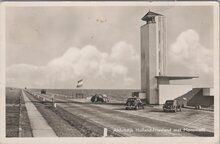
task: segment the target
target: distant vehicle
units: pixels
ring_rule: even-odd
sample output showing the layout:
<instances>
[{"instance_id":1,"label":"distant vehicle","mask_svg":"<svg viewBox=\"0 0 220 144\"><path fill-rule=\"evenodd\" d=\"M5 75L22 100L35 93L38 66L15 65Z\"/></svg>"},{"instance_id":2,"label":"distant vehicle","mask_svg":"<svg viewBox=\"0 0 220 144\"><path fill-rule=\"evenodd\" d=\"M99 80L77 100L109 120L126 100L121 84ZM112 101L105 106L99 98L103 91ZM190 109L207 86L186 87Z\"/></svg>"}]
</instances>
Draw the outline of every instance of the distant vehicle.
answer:
<instances>
[{"instance_id":1,"label":"distant vehicle","mask_svg":"<svg viewBox=\"0 0 220 144\"><path fill-rule=\"evenodd\" d=\"M133 98L128 98L126 102L125 108L126 110L129 109L133 109L137 110L141 108L144 109L144 105L141 100L140 98L136 97L131 97Z\"/></svg>"},{"instance_id":2,"label":"distant vehicle","mask_svg":"<svg viewBox=\"0 0 220 144\"><path fill-rule=\"evenodd\" d=\"M169 111L175 111L173 112L181 111L181 106L178 100L167 100L163 106L163 110L164 112Z\"/></svg>"},{"instance_id":3,"label":"distant vehicle","mask_svg":"<svg viewBox=\"0 0 220 144\"><path fill-rule=\"evenodd\" d=\"M109 100L107 96L108 95L102 94L95 94L95 95L91 97L91 102L95 103L96 102L100 102L105 103L109 102Z\"/></svg>"},{"instance_id":4,"label":"distant vehicle","mask_svg":"<svg viewBox=\"0 0 220 144\"><path fill-rule=\"evenodd\" d=\"M46 90L45 89L41 89L41 94L46 94Z\"/></svg>"}]
</instances>

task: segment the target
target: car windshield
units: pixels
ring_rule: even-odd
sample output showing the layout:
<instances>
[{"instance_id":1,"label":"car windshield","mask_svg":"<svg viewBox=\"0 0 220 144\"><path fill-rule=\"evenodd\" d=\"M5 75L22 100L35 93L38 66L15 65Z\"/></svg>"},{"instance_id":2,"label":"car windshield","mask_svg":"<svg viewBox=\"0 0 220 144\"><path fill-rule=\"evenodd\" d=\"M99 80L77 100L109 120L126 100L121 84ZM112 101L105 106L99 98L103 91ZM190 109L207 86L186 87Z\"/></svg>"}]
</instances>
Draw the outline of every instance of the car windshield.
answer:
<instances>
[{"instance_id":1,"label":"car windshield","mask_svg":"<svg viewBox=\"0 0 220 144\"><path fill-rule=\"evenodd\" d=\"M134 101L136 99L134 98L130 98L126 101L129 102Z\"/></svg>"},{"instance_id":2,"label":"car windshield","mask_svg":"<svg viewBox=\"0 0 220 144\"><path fill-rule=\"evenodd\" d=\"M173 104L173 101L166 101L166 104L171 105L169 104Z\"/></svg>"},{"instance_id":3,"label":"car windshield","mask_svg":"<svg viewBox=\"0 0 220 144\"><path fill-rule=\"evenodd\" d=\"M103 94L102 95L103 97L107 97L107 95Z\"/></svg>"}]
</instances>

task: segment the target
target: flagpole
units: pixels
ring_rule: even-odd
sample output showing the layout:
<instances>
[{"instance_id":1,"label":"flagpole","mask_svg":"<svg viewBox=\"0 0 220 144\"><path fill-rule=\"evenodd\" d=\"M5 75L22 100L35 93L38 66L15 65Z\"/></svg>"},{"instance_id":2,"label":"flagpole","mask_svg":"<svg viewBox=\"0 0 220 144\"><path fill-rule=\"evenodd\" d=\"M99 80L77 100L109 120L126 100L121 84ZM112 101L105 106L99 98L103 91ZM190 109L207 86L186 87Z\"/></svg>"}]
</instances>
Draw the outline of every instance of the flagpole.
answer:
<instances>
[{"instance_id":1,"label":"flagpole","mask_svg":"<svg viewBox=\"0 0 220 144\"><path fill-rule=\"evenodd\" d=\"M78 90L76 91L80 90L78 91L81 92L81 96L83 99L83 88L82 90L83 84L83 79L81 79L77 81L77 85L76 87ZM79 88L80 89L78 89L78 88Z\"/></svg>"},{"instance_id":2,"label":"flagpole","mask_svg":"<svg viewBox=\"0 0 220 144\"><path fill-rule=\"evenodd\" d=\"M78 87L78 82L77 80L76 91L76 97L77 99Z\"/></svg>"},{"instance_id":3,"label":"flagpole","mask_svg":"<svg viewBox=\"0 0 220 144\"><path fill-rule=\"evenodd\" d=\"M82 95L81 95L83 99L83 85L82 83L81 90Z\"/></svg>"},{"instance_id":4,"label":"flagpole","mask_svg":"<svg viewBox=\"0 0 220 144\"><path fill-rule=\"evenodd\" d=\"M81 88L82 98L84 97L83 92L83 83Z\"/></svg>"},{"instance_id":5,"label":"flagpole","mask_svg":"<svg viewBox=\"0 0 220 144\"><path fill-rule=\"evenodd\" d=\"M81 87L82 99L83 97L83 89ZM83 87L83 86L82 85L82 87Z\"/></svg>"}]
</instances>

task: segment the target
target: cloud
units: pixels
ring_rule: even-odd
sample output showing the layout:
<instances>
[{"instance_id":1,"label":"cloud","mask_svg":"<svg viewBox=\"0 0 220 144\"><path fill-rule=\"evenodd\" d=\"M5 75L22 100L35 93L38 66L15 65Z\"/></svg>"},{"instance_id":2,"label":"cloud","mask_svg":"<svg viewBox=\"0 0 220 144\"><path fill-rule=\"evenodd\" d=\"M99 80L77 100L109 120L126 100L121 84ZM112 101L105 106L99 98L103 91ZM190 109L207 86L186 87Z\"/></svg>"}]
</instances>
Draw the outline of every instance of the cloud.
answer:
<instances>
[{"instance_id":1,"label":"cloud","mask_svg":"<svg viewBox=\"0 0 220 144\"><path fill-rule=\"evenodd\" d=\"M177 38L175 42L171 44L168 51L169 57L169 62L170 62L172 66L180 67L183 68L178 70L182 71L184 68L186 72L190 74L199 74L203 73L205 74L209 74L213 72L212 56L212 52L210 48L209 50L200 43L200 39L198 34L195 30L189 29L180 34Z\"/></svg>"},{"instance_id":2,"label":"cloud","mask_svg":"<svg viewBox=\"0 0 220 144\"><path fill-rule=\"evenodd\" d=\"M6 69L7 81L7 85L19 86L40 87L45 87L68 88L72 88L74 82L81 78L87 79L89 81L87 87L90 88L116 88L118 87L123 88L132 87L136 87L137 81L136 82L137 76L133 73L131 73L132 69L138 69L139 58L139 54L134 50L133 46L123 41L120 41L113 46L110 53L103 52L98 49L94 46L90 45L85 46L81 48L73 47L70 48L59 57L55 58L50 61L44 66L36 66L25 64L19 64L10 66Z\"/></svg>"},{"instance_id":3,"label":"cloud","mask_svg":"<svg viewBox=\"0 0 220 144\"><path fill-rule=\"evenodd\" d=\"M120 61L128 60L132 60L131 61L139 59L139 56L135 50L132 45L130 45L125 42L121 41L122 42L119 42L113 46L111 55L110 55L112 59Z\"/></svg>"}]
</instances>

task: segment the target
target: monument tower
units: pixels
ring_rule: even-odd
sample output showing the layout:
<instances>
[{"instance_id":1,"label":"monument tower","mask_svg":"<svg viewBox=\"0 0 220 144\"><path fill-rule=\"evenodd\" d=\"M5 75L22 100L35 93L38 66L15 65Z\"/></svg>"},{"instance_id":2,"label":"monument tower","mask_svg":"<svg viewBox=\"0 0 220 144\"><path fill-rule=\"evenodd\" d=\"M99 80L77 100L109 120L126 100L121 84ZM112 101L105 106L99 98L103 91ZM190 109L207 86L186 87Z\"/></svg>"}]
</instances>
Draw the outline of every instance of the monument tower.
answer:
<instances>
[{"instance_id":1,"label":"monument tower","mask_svg":"<svg viewBox=\"0 0 220 144\"><path fill-rule=\"evenodd\" d=\"M170 84L170 80L183 80L197 78L199 77L195 76L168 76L166 72L166 54L167 56L166 47L166 33L165 16L150 11L141 19L147 22L141 28L141 92L145 94L146 103L151 104L162 104L168 99L174 99L185 94L191 90L192 90L192 85L187 84L189 85Z\"/></svg>"},{"instance_id":2,"label":"monument tower","mask_svg":"<svg viewBox=\"0 0 220 144\"><path fill-rule=\"evenodd\" d=\"M158 95L157 78L156 80L155 76L159 76L166 75L166 33L165 18L163 15L159 14L149 11L142 19L143 21L147 21L145 25L141 26L141 88L142 92L146 92L146 97L147 103L154 104L159 104L158 99L159 101Z\"/></svg>"}]
</instances>

